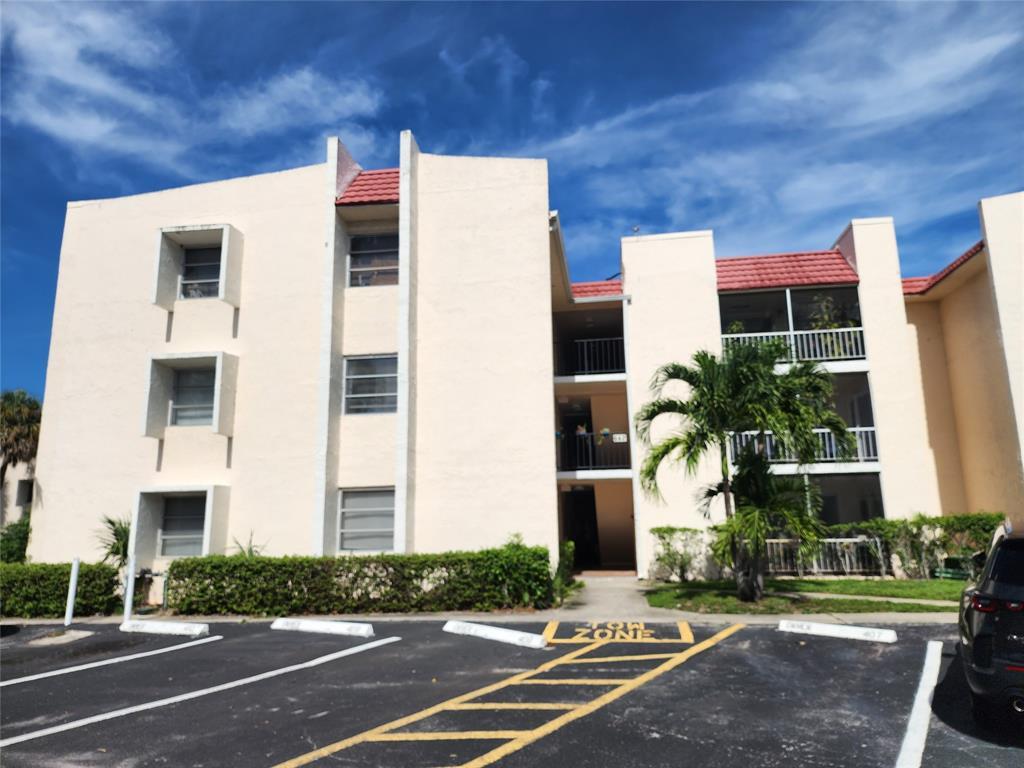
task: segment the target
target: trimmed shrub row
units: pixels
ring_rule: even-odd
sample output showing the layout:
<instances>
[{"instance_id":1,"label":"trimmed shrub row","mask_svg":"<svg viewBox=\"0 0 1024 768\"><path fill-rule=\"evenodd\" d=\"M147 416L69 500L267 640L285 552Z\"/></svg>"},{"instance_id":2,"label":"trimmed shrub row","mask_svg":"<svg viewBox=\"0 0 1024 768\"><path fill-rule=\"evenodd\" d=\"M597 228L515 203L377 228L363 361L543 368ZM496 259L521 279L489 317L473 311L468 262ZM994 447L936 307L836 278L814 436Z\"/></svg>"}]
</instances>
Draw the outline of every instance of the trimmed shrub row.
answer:
<instances>
[{"instance_id":1,"label":"trimmed shrub row","mask_svg":"<svg viewBox=\"0 0 1024 768\"><path fill-rule=\"evenodd\" d=\"M973 553L987 550L996 528L1005 521L1004 513L977 512L979 513L935 517L917 516L909 520L891 519L876 519L850 524L829 526L826 535L832 537L846 537L862 535L880 538L887 556L897 555L904 569L912 577L927 578L933 568L951 565L964 568L972 578L975 574L970 558Z\"/></svg>"},{"instance_id":2,"label":"trimmed shrub row","mask_svg":"<svg viewBox=\"0 0 1024 768\"><path fill-rule=\"evenodd\" d=\"M71 565L39 563L23 564L0 563L0 615L28 618L64 616ZM120 607L120 599L116 594L119 583L118 571L112 564L80 564L75 604L75 616L84 616L111 613Z\"/></svg>"},{"instance_id":3,"label":"trimmed shrub row","mask_svg":"<svg viewBox=\"0 0 1024 768\"><path fill-rule=\"evenodd\" d=\"M181 614L236 614L263 615L470 610L549 606L552 601L552 585L547 548L511 543L501 548L470 552L426 554L331 557L280 557L212 556L174 560L168 570L168 606Z\"/></svg>"}]
</instances>

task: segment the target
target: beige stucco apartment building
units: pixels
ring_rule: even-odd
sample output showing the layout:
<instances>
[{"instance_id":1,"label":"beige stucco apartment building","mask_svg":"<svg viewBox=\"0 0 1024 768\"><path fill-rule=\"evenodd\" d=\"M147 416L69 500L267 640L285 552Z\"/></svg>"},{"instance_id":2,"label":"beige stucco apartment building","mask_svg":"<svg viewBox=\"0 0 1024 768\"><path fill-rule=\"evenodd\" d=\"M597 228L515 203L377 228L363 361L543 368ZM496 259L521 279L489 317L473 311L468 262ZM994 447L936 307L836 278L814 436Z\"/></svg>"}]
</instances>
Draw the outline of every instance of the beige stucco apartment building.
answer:
<instances>
[{"instance_id":1,"label":"beige stucco apartment building","mask_svg":"<svg viewBox=\"0 0 1024 768\"><path fill-rule=\"evenodd\" d=\"M832 246L819 252L716 259L712 231L622 238L622 279L571 284L558 214L551 209L545 160L441 156L422 153L406 131L398 169L363 171L338 140L330 140L326 164L127 197L70 203L65 224L32 512L31 558L41 562L96 557L102 516L133 517L132 546L140 566L160 571L173 556L228 552L251 542L267 555L438 551L499 545L515 534L555 550L561 539L574 539L582 566L647 570L652 558L651 526L705 525L693 497L716 476L711 461L692 478L666 467L659 501L640 492L636 470L643 458L630 418L650 395L648 381L659 364L768 337L785 339L794 359L817 360L836 374L836 406L857 436L857 457L840 462L823 432L820 462L799 468L777 452L777 471L807 473L821 486L829 522L986 510L1019 511L1024 501L1024 317L1024 193L981 201L981 241L933 277L901 279L894 226L889 218L853 220Z\"/></svg>"}]
</instances>

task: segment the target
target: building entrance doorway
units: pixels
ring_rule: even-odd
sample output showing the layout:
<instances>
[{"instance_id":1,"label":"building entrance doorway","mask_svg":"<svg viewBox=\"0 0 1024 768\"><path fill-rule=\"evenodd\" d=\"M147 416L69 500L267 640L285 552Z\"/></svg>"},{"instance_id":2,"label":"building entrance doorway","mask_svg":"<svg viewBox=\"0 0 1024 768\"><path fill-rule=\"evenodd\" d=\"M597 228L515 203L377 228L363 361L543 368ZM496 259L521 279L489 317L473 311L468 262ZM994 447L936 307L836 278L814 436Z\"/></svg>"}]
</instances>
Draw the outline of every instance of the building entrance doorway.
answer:
<instances>
[{"instance_id":1,"label":"building entrance doorway","mask_svg":"<svg viewBox=\"0 0 1024 768\"><path fill-rule=\"evenodd\" d=\"M601 564L595 496L593 487L581 487L563 494L563 540L574 541L575 547L574 566L576 570L587 570L600 568Z\"/></svg>"}]
</instances>

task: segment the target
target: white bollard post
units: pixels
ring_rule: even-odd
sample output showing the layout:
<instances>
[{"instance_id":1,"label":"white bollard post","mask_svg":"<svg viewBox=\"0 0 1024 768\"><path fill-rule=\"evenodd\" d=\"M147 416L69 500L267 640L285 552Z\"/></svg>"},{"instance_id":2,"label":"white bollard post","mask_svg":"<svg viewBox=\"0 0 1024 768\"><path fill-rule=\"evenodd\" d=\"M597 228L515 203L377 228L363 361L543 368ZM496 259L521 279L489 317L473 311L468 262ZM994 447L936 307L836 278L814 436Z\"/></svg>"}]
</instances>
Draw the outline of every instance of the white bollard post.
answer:
<instances>
[{"instance_id":1,"label":"white bollard post","mask_svg":"<svg viewBox=\"0 0 1024 768\"><path fill-rule=\"evenodd\" d=\"M77 586L80 562L80 558L76 557L72 561L64 622L64 626L67 627L71 625L73 617Z\"/></svg>"},{"instance_id":2,"label":"white bollard post","mask_svg":"<svg viewBox=\"0 0 1024 768\"><path fill-rule=\"evenodd\" d=\"M125 624L130 621L132 617L134 585L135 579L135 556L133 554L129 556L127 567L125 590L124 617Z\"/></svg>"}]
</instances>

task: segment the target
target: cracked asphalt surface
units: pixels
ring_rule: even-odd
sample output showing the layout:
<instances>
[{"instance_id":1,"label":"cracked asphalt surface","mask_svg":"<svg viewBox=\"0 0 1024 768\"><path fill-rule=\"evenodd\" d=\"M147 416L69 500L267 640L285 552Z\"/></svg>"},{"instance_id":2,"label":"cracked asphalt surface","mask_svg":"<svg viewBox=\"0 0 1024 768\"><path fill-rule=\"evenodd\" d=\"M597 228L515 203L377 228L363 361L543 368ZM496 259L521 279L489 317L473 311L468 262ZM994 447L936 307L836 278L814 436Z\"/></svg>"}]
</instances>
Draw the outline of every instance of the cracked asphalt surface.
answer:
<instances>
[{"instance_id":1,"label":"cracked asphalt surface","mask_svg":"<svg viewBox=\"0 0 1024 768\"><path fill-rule=\"evenodd\" d=\"M356 741L309 763L399 768L494 764L509 768L552 764L625 768L659 766L894 766L920 676L927 640L943 641L943 662L934 696L923 765L944 768L975 766L1017 768L1024 763L1024 724L1007 719L984 731L974 725L955 649L955 626L895 627L900 641L889 645L781 633L770 627L746 627L694 652L723 628L692 626L694 644L680 641L675 625L646 625L650 636L677 640L664 645L609 641L597 647L566 643L539 651L441 632L442 622L374 621L377 638L400 637L399 641L235 688L3 746L3 766L273 766L326 747ZM114 625L84 625L95 634L64 645L29 644L55 628L5 626L0 652L0 741L302 663L367 643L364 639L269 630L268 623L210 625L223 639L171 652L14 685L9 681L51 670L182 644L184 639L119 633ZM382 736L373 729L445 702L453 704ZM645 682L629 684L602 705L598 700L618 685L601 679L632 680L655 668L662 670ZM519 739L517 748L486 762L478 762L502 744ZM574 652L586 654L541 672L528 673ZM659 658L618 661L613 657L651 654ZM515 624L515 628L540 633L545 625ZM466 694L488 686L495 690L466 700ZM572 637L573 625L564 625L557 636ZM547 683L523 684L522 675Z\"/></svg>"}]
</instances>

